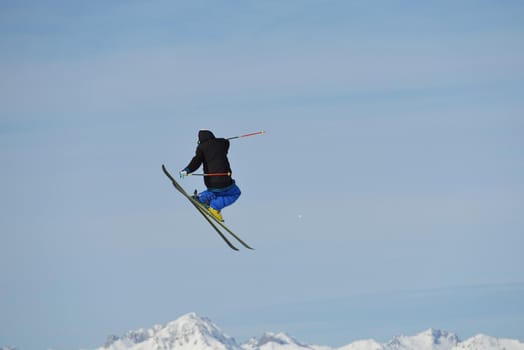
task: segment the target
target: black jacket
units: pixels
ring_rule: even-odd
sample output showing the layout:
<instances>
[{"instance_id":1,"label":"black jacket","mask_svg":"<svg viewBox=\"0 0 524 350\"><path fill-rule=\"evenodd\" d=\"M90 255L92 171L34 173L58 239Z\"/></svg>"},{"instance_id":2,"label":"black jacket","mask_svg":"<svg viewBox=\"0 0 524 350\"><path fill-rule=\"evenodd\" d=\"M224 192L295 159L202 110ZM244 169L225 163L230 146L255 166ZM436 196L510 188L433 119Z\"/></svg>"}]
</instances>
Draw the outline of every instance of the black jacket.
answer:
<instances>
[{"instance_id":1,"label":"black jacket","mask_svg":"<svg viewBox=\"0 0 524 350\"><path fill-rule=\"evenodd\" d=\"M191 173L195 171L203 164L203 170L205 174L214 173L232 173L227 156L230 144L228 140L223 138L216 138L211 131L205 130L200 130L198 135L199 139L199 145L197 146L196 153L185 170ZM204 179L205 185L209 188L219 189L231 186L234 182L230 176L206 176Z\"/></svg>"}]
</instances>

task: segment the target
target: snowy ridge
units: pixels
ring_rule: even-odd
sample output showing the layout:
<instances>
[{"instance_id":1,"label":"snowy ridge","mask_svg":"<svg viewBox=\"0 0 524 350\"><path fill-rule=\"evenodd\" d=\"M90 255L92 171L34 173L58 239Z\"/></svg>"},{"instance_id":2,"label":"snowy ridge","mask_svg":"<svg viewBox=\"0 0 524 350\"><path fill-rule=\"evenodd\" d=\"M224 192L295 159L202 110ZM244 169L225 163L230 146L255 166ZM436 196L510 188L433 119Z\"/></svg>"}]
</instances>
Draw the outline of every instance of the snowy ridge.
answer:
<instances>
[{"instance_id":1,"label":"snowy ridge","mask_svg":"<svg viewBox=\"0 0 524 350\"><path fill-rule=\"evenodd\" d=\"M333 348L328 346L310 345L301 342L286 333L264 333L260 338L253 338L240 345L231 337L226 334L208 318L201 317L194 313L190 313L164 326L156 325L149 329L141 329L127 332L121 336L109 336L104 346L96 350L524 350L524 343L517 340L496 338L481 334L461 342L456 334L441 330L429 329L413 336L397 336L385 343L380 343L374 340L359 340L338 348ZM0 350L13 350L10 348L1 348Z\"/></svg>"},{"instance_id":2,"label":"snowy ridge","mask_svg":"<svg viewBox=\"0 0 524 350\"><path fill-rule=\"evenodd\" d=\"M413 336L397 336L385 343L380 343L372 339L355 341L342 347L335 348L327 346L309 345L301 342L286 333L264 333L260 338L252 338L246 342L239 345L234 338L226 334L208 318L201 317L194 313L189 313L165 325L156 325L148 329L140 329L127 332L121 336L112 335L108 337L105 345L95 350L524 350L524 344L518 340L498 338L480 334L463 341L460 340L456 334L441 330L429 329ZM0 350L18 350L14 347L6 346L0 348Z\"/></svg>"},{"instance_id":3,"label":"snowy ridge","mask_svg":"<svg viewBox=\"0 0 524 350\"><path fill-rule=\"evenodd\" d=\"M313 350L322 350L317 347L317 348L304 344L300 343L299 341L285 333L276 333L266 332L259 338L253 338L241 345L244 350Z\"/></svg>"},{"instance_id":4,"label":"snowy ridge","mask_svg":"<svg viewBox=\"0 0 524 350\"><path fill-rule=\"evenodd\" d=\"M381 350L385 348L380 344L374 340L360 340L352 343L348 345L342 347L336 350Z\"/></svg>"},{"instance_id":5,"label":"snowy ridge","mask_svg":"<svg viewBox=\"0 0 524 350\"><path fill-rule=\"evenodd\" d=\"M208 319L199 316L194 313L190 313L164 326L156 325L150 329L140 329L136 331L130 331L126 333L121 337L115 336L109 336L104 346L98 350L171 350L175 349L180 350L243 350L233 338L227 335L217 326Z\"/></svg>"},{"instance_id":6,"label":"snowy ridge","mask_svg":"<svg viewBox=\"0 0 524 350\"><path fill-rule=\"evenodd\" d=\"M459 344L451 350L474 350L478 349L487 350L505 350L524 349L524 344L516 340L508 339L500 339L484 335L477 335Z\"/></svg>"},{"instance_id":7,"label":"snowy ridge","mask_svg":"<svg viewBox=\"0 0 524 350\"><path fill-rule=\"evenodd\" d=\"M121 336L112 335L108 337L105 345L95 350L524 350L524 343L518 340L498 338L480 334L463 341L459 339L457 335L443 330L429 329L413 336L397 336L385 343L380 343L372 339L355 341L344 346L336 348L327 346L309 345L301 342L286 333L264 333L260 338L253 338L240 345L231 337L226 334L208 318L201 317L194 313L189 313L165 325L156 325L148 329L140 329L127 332ZM17 350L16 347L0 347L0 350Z\"/></svg>"},{"instance_id":8,"label":"snowy ridge","mask_svg":"<svg viewBox=\"0 0 524 350\"><path fill-rule=\"evenodd\" d=\"M459 343L459 339L455 334L433 329L430 329L415 336L398 336L396 337L385 345L384 349L391 350L406 350L417 349L440 350L446 350L451 349Z\"/></svg>"}]
</instances>

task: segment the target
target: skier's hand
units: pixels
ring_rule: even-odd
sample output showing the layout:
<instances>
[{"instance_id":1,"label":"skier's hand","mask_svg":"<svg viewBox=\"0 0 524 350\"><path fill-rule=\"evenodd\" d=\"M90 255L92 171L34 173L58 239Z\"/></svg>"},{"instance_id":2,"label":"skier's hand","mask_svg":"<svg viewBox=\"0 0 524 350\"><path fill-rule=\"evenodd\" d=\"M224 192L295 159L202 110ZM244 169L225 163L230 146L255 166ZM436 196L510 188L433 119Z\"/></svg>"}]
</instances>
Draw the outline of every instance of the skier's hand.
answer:
<instances>
[{"instance_id":1,"label":"skier's hand","mask_svg":"<svg viewBox=\"0 0 524 350\"><path fill-rule=\"evenodd\" d=\"M188 172L186 170L182 170L182 172L181 170L179 174L181 179L182 178L183 178L188 175Z\"/></svg>"}]
</instances>

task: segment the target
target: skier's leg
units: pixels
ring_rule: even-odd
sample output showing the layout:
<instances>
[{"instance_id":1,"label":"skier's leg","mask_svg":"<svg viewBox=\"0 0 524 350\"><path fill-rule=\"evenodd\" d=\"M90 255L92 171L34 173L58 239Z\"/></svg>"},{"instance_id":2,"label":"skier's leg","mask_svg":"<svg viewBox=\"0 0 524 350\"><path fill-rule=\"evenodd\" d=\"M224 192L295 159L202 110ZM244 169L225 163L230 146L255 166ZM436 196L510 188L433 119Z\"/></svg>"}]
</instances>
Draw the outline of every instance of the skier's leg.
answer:
<instances>
[{"instance_id":1,"label":"skier's leg","mask_svg":"<svg viewBox=\"0 0 524 350\"><path fill-rule=\"evenodd\" d=\"M241 193L240 189L236 185L227 191L215 193L215 198L212 199L209 204L211 207L218 211L232 204L240 197Z\"/></svg>"},{"instance_id":2,"label":"skier's leg","mask_svg":"<svg viewBox=\"0 0 524 350\"><path fill-rule=\"evenodd\" d=\"M210 205L210 204L216 197L215 193L214 193L210 191L206 190L198 194L198 198L201 203L205 205Z\"/></svg>"}]
</instances>

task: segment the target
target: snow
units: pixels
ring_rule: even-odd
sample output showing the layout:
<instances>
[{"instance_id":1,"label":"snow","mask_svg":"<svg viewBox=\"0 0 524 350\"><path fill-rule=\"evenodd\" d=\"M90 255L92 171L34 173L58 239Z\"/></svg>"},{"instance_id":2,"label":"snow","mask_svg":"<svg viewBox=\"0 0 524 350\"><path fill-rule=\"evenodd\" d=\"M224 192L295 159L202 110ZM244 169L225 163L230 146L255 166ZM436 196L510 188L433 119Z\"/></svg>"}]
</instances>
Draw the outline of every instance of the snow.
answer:
<instances>
[{"instance_id":1,"label":"snow","mask_svg":"<svg viewBox=\"0 0 524 350\"><path fill-rule=\"evenodd\" d=\"M305 344L285 333L274 333L268 332L257 338L252 338L242 344L238 344L235 339L225 333L209 319L193 313L189 313L165 325L156 325L148 329L141 329L126 332L123 336L109 336L105 345L97 350L524 350L524 343L517 340L496 338L480 334L461 342L456 334L442 330L434 329L429 329L413 336L398 335L386 343L380 343L372 339L355 341L339 348L333 348L328 346L312 345ZM0 350L10 350L10 348L0 348Z\"/></svg>"},{"instance_id":2,"label":"snow","mask_svg":"<svg viewBox=\"0 0 524 350\"><path fill-rule=\"evenodd\" d=\"M409 350L413 349L428 350L448 350L455 346L459 343L459 339L455 334L444 331L430 329L415 336L400 336L396 337L388 343L387 343L385 348L388 350Z\"/></svg>"},{"instance_id":3,"label":"snow","mask_svg":"<svg viewBox=\"0 0 524 350\"><path fill-rule=\"evenodd\" d=\"M283 333L273 333L267 332L262 335L259 339L253 338L242 346L244 350L315 350L312 347L301 343L292 337L287 334Z\"/></svg>"},{"instance_id":4,"label":"snow","mask_svg":"<svg viewBox=\"0 0 524 350\"><path fill-rule=\"evenodd\" d=\"M374 340L359 340L347 345L340 348L337 350L384 350L383 346Z\"/></svg>"},{"instance_id":5,"label":"snow","mask_svg":"<svg viewBox=\"0 0 524 350\"><path fill-rule=\"evenodd\" d=\"M98 349L100 350L169 350L173 349L182 350L243 350L233 338L227 335L217 326L208 319L201 317L194 313L190 313L164 326L157 325L149 329L142 329L125 333L122 337L110 336L104 347Z\"/></svg>"},{"instance_id":6,"label":"snow","mask_svg":"<svg viewBox=\"0 0 524 350\"><path fill-rule=\"evenodd\" d=\"M516 340L506 339L499 339L492 337L484 335L478 335L459 344L450 350L475 350L479 349L484 350L519 350L524 349L524 344Z\"/></svg>"}]
</instances>

